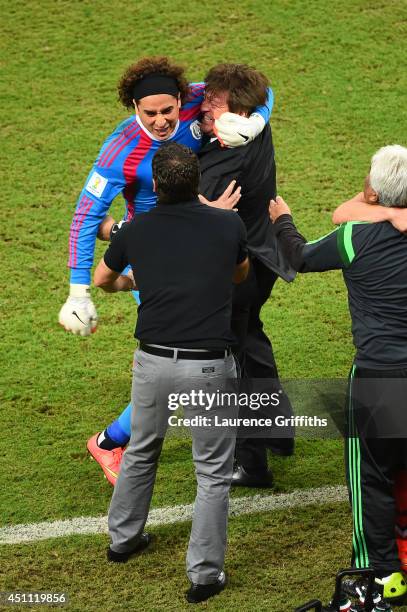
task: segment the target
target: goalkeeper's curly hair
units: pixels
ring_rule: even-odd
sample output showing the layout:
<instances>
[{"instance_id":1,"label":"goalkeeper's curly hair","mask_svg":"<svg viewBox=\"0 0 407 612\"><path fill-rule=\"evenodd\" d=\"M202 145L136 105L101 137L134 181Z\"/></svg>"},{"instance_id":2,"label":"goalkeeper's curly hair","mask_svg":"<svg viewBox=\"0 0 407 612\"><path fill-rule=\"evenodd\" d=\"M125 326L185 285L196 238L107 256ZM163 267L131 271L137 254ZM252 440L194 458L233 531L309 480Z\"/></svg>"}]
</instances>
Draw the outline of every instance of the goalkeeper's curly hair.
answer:
<instances>
[{"instance_id":1,"label":"goalkeeper's curly hair","mask_svg":"<svg viewBox=\"0 0 407 612\"><path fill-rule=\"evenodd\" d=\"M126 108L133 109L133 92L134 86L137 81L150 74L159 74L168 76L174 78L180 91L181 103L184 103L188 96L189 90L188 83L184 75L185 69L181 66L174 64L165 56L152 56L143 58L128 67L118 84L118 89L119 99Z\"/></svg>"}]
</instances>

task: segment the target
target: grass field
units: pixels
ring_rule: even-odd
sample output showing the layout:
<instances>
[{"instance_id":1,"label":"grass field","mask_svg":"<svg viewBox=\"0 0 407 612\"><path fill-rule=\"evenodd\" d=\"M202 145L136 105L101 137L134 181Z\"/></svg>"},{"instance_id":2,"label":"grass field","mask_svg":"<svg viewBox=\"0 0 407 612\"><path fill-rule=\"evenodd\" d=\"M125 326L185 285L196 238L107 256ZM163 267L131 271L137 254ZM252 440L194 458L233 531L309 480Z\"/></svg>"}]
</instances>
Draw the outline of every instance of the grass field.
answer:
<instances>
[{"instance_id":1,"label":"grass field","mask_svg":"<svg viewBox=\"0 0 407 612\"><path fill-rule=\"evenodd\" d=\"M292 207L301 232L313 239L331 229L331 213L337 204L360 189L373 151L385 144L406 144L407 38L407 7L403 0L307 0L293 0L187 3L178 0L154 2L40 0L0 2L2 19L1 68L3 236L0 261L1 321L2 331L0 433L0 526L106 513L111 490L85 452L86 438L108 423L129 400L135 307L127 295L111 296L92 291L100 320L99 331L87 340L64 333L57 325L57 314L68 293L67 252L69 228L76 200L103 138L127 115L116 100L116 83L125 66L144 54L167 54L186 65L191 81L201 79L209 67L221 60L249 62L269 75L276 97L272 123L277 158L279 191ZM345 504L232 518L227 566L231 579L230 588L204 607L215 610L262 610L286 612L315 595L328 598L335 571L348 562L351 517ZM183 610L184 560L189 524L156 528L157 541L150 552L122 568L110 568L104 560L106 537L75 537L32 544L0 547L0 589L68 590L71 610ZM280 280L263 312L267 331L273 342L282 378L344 378L353 356L344 284L338 272L298 278L290 287ZM269 460L275 474L276 492L344 483L341 442L334 440L300 440L295 458ZM153 501L154 507L193 502L194 482L188 440L171 439L165 446ZM112 208L119 216L122 202L116 202ZM254 492L241 490L232 495L249 495ZM97 259L103 252L103 245L97 245Z\"/></svg>"}]
</instances>

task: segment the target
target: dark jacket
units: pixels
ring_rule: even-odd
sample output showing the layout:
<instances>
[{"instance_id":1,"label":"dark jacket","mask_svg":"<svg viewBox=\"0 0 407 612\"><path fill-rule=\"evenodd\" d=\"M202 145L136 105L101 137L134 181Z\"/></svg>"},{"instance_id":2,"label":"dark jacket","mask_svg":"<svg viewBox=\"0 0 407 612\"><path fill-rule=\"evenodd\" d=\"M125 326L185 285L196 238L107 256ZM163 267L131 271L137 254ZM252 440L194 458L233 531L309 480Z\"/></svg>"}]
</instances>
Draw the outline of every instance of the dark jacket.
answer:
<instances>
[{"instance_id":1,"label":"dark jacket","mask_svg":"<svg viewBox=\"0 0 407 612\"><path fill-rule=\"evenodd\" d=\"M237 206L238 212L246 227L248 238L248 248L251 256L258 259L289 283L295 278L295 271L288 263L279 247L273 226L270 220L268 210L270 198L276 198L276 168L275 163L271 129L268 124L261 134L252 142L245 146L234 148L221 147L218 140L205 144L199 153L201 172L200 192L209 200L215 200L222 194L232 179L236 179L241 188L242 196Z\"/></svg>"}]
</instances>

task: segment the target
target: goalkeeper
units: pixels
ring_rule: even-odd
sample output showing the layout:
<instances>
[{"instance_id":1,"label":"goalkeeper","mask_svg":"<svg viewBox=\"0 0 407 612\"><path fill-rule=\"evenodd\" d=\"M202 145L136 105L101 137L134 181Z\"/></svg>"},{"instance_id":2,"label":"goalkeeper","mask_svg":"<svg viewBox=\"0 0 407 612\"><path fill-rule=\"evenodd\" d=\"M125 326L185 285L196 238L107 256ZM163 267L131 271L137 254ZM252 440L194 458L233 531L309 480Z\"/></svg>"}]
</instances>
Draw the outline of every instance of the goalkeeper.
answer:
<instances>
[{"instance_id":1,"label":"goalkeeper","mask_svg":"<svg viewBox=\"0 0 407 612\"><path fill-rule=\"evenodd\" d=\"M182 68L172 63L165 57L147 57L140 60L128 68L119 83L119 98L126 108L134 108L137 113L120 124L104 143L80 195L72 223L69 242L70 294L59 314L59 322L68 331L85 336L96 330L97 322L97 313L90 296L89 286L96 238L100 224L105 220L100 235L105 238L114 221L105 218L113 199L121 192L125 201L125 213L123 219L129 221L136 213L148 211L155 205L156 199L152 189L151 159L161 144L169 140L187 145L198 152L203 142L199 124L200 110L205 91L204 83L188 85ZM228 113L217 121L219 134L224 144L230 146L244 145L252 140L262 131L271 114L273 99L272 91L268 88L268 96L249 118ZM127 443L130 433L130 416L131 404L119 417L98 439L94 436L88 443L88 448L102 466L110 482L114 482L116 475L113 467L121 457L121 447ZM217 205L232 207L239 200L239 189L233 193L231 184ZM101 456L98 450L113 451L108 455Z\"/></svg>"}]
</instances>

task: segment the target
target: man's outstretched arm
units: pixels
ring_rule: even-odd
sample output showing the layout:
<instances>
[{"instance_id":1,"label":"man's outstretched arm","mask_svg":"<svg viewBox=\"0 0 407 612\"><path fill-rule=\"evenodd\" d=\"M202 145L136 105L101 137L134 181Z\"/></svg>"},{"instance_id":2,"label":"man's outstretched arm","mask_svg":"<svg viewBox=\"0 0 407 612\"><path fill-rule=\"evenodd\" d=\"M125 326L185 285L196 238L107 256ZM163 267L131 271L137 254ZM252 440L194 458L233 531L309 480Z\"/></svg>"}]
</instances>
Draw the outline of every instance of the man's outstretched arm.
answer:
<instances>
[{"instance_id":1,"label":"man's outstretched arm","mask_svg":"<svg viewBox=\"0 0 407 612\"><path fill-rule=\"evenodd\" d=\"M112 293L120 291L127 291L136 290L137 288L135 284L132 272L127 275L121 275L120 273L116 272L108 267L102 258L96 268L94 275L94 285L104 290L105 292Z\"/></svg>"},{"instance_id":2,"label":"man's outstretched arm","mask_svg":"<svg viewBox=\"0 0 407 612\"><path fill-rule=\"evenodd\" d=\"M128 233L131 229L131 223L123 223L121 229L115 233L109 246L103 257L100 261L94 273L94 285L101 288L105 291L111 293L121 291L137 290L132 271L129 271L127 275L120 273L128 266L127 251Z\"/></svg>"},{"instance_id":3,"label":"man's outstretched arm","mask_svg":"<svg viewBox=\"0 0 407 612\"><path fill-rule=\"evenodd\" d=\"M309 242L298 232L291 215L291 210L282 198L278 196L275 201L271 200L269 209L270 217L273 222L278 240L287 259L293 268L299 272L320 272L347 267L350 261L346 254L346 249L343 231L338 229L319 239Z\"/></svg>"}]
</instances>

